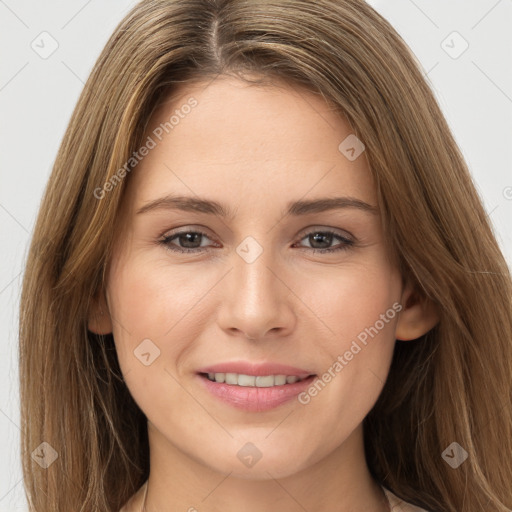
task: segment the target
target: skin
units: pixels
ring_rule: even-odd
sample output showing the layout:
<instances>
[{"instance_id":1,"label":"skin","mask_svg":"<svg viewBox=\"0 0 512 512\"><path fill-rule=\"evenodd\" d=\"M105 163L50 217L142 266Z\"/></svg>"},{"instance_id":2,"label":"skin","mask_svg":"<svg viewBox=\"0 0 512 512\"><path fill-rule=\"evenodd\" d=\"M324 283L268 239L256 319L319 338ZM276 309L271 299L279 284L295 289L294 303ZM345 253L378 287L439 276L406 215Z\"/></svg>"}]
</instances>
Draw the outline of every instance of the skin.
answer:
<instances>
[{"instance_id":1,"label":"skin","mask_svg":"<svg viewBox=\"0 0 512 512\"><path fill-rule=\"evenodd\" d=\"M371 478L364 456L362 421L378 399L389 371L395 339L414 340L432 328L438 317L402 279L385 247L379 215L350 207L298 216L282 216L287 202L347 195L377 207L377 197L364 152L352 162L337 147L353 130L317 95L282 84L271 87L255 87L231 77L219 77L212 82L184 86L153 113L146 136L192 96L199 102L131 172L123 201L117 240L107 276L107 286L90 313L89 329L98 333L113 333L121 367L130 392L147 417L150 446L150 472L146 510L221 511L388 511L381 487ZM267 412L247 412L223 403L203 389L195 371L204 365L237 360L281 362L322 375L366 328L373 325L396 302L405 307L305 406L295 399ZM205 213L161 208L137 214L139 208L170 193L215 200L236 212L231 219ZM205 231L191 247L211 248L207 251L183 255L157 242L165 235L181 231L192 232ZM336 237L316 240L307 236L329 228L356 243L331 254L313 253L311 248L340 247L344 242ZM235 251L248 235L256 239L264 251L250 264ZM161 351L149 367L142 364L133 351L147 338ZM236 454L249 441L261 451L261 459L250 468L240 462ZM128 512L142 509L142 492L135 494L127 505ZM186 240L175 238L170 245L185 248Z\"/></svg>"}]
</instances>

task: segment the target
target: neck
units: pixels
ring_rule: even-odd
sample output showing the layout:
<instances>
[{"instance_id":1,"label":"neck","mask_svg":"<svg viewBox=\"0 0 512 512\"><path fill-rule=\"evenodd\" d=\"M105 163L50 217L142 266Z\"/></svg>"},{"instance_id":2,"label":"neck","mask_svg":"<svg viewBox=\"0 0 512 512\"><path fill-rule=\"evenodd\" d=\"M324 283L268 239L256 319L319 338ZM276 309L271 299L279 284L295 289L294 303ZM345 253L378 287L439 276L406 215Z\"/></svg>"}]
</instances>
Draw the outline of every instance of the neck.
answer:
<instances>
[{"instance_id":1,"label":"neck","mask_svg":"<svg viewBox=\"0 0 512 512\"><path fill-rule=\"evenodd\" d=\"M274 509L278 504L280 512L296 512L300 510L328 510L358 512L368 511L377 512L390 512L388 502L379 484L372 479L365 461L362 427L355 430L343 444L325 457L304 468L284 476L276 475L267 470L255 477L239 477L232 472L221 473L190 457L166 439L148 421L148 432L150 444L150 475L147 488L141 489L141 505L137 510L148 512L173 509L194 512L206 509L213 511L234 512L242 509L246 512L258 512L264 509Z\"/></svg>"}]
</instances>

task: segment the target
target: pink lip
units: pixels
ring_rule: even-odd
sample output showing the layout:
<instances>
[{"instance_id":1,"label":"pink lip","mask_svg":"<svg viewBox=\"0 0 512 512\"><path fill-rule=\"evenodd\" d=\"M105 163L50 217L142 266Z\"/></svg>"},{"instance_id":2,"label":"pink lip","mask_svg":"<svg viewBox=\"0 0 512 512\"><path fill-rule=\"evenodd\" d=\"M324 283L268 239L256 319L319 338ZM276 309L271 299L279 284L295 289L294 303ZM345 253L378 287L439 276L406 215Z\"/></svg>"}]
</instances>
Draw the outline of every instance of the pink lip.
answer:
<instances>
[{"instance_id":1,"label":"pink lip","mask_svg":"<svg viewBox=\"0 0 512 512\"><path fill-rule=\"evenodd\" d=\"M213 395L222 401L234 407L247 411L260 412L269 410L279 406L293 399L311 385L316 376L312 375L304 380L289 384L270 387L247 387L210 381L206 375L198 375L201 384Z\"/></svg>"},{"instance_id":2,"label":"pink lip","mask_svg":"<svg viewBox=\"0 0 512 512\"><path fill-rule=\"evenodd\" d=\"M222 401L236 408L248 411L260 412L272 409L291 400L311 385L316 376L313 372L295 367L276 363L252 363L240 361L215 364L198 370L200 383L213 395ZM206 373L233 373L258 376L273 375L279 375L296 376L303 380L290 384L269 387L245 386L232 385L210 381Z\"/></svg>"},{"instance_id":3,"label":"pink lip","mask_svg":"<svg viewBox=\"0 0 512 512\"><path fill-rule=\"evenodd\" d=\"M233 373L258 376L273 375L279 375L296 376L302 379L314 374L314 372L308 370L286 365L275 363L253 363L242 361L221 363L201 368L196 371L199 373Z\"/></svg>"}]
</instances>

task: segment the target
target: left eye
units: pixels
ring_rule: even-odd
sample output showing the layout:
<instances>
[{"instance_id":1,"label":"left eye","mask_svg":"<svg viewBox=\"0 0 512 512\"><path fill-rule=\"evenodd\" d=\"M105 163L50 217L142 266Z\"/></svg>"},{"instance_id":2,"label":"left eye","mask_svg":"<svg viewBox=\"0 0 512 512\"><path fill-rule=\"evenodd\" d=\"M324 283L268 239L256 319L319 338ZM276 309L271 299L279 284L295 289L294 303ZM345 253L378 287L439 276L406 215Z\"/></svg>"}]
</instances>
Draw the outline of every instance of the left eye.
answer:
<instances>
[{"instance_id":1,"label":"left eye","mask_svg":"<svg viewBox=\"0 0 512 512\"><path fill-rule=\"evenodd\" d=\"M354 241L349 238L329 230L314 230L305 234L298 242L307 239L310 245L300 247L303 249L308 249L315 253L327 253L345 250L354 245ZM184 253L200 252L211 248L203 244L204 238L208 238L208 234L198 231L182 231L164 237L159 242L163 245L173 251ZM334 238L340 240L338 247L329 247L333 242ZM318 243L322 247L314 247ZM183 245L178 245L174 243L175 241Z\"/></svg>"},{"instance_id":2,"label":"left eye","mask_svg":"<svg viewBox=\"0 0 512 512\"><path fill-rule=\"evenodd\" d=\"M315 230L306 234L301 240L307 239L310 244L320 244L321 248L313 247L305 247L311 249L315 253L323 253L334 252L342 250L346 250L350 247L354 245L354 241L346 237L329 230ZM329 246L335 238L339 239L342 243L337 247L325 247L325 245Z\"/></svg>"}]
</instances>

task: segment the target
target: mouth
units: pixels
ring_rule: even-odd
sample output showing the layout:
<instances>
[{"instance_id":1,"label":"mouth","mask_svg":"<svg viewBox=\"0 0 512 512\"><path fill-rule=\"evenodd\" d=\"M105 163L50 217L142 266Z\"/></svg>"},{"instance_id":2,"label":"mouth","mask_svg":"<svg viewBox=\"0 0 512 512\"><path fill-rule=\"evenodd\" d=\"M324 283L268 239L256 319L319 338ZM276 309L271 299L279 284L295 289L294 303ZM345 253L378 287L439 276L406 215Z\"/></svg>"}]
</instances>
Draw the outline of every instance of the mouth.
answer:
<instances>
[{"instance_id":1,"label":"mouth","mask_svg":"<svg viewBox=\"0 0 512 512\"><path fill-rule=\"evenodd\" d=\"M221 402L237 409L252 412L264 412L292 402L294 398L309 387L317 376L316 374L302 375L301 376L280 374L270 375L258 375L212 372L199 372L197 375L203 388L212 396Z\"/></svg>"}]
</instances>

